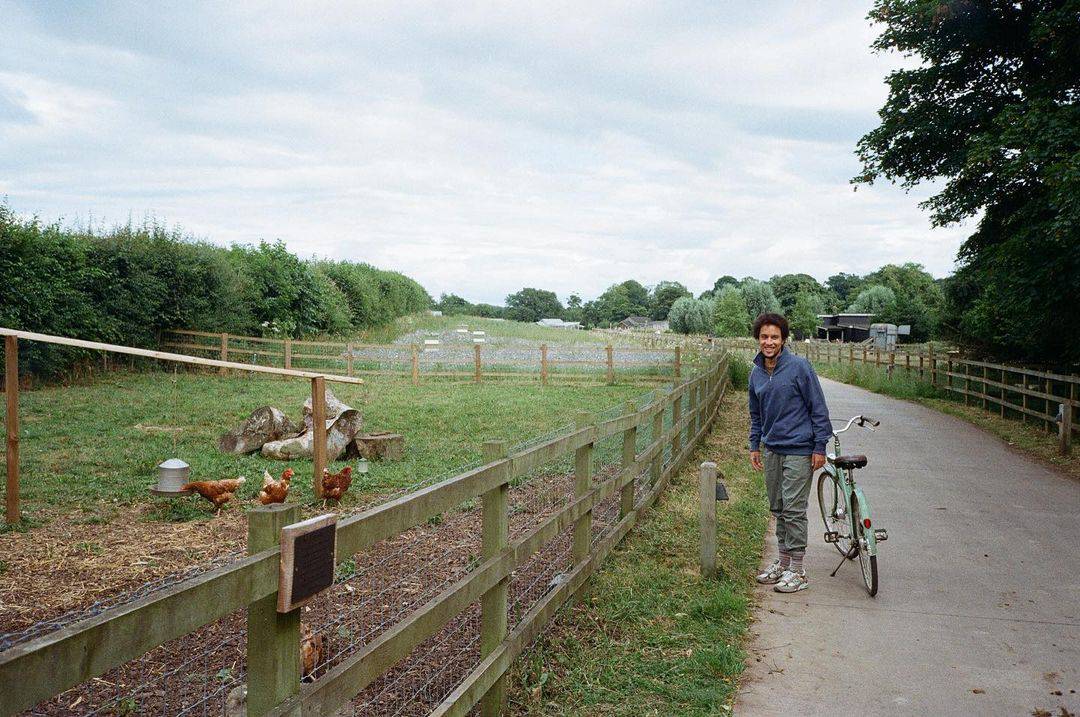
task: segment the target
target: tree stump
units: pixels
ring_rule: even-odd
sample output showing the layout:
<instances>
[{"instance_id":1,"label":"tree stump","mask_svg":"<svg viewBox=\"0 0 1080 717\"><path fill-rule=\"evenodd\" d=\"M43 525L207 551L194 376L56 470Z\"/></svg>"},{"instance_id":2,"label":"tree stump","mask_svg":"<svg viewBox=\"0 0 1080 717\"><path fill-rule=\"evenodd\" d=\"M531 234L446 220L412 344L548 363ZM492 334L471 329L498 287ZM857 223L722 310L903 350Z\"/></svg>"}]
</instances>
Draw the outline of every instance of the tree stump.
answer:
<instances>
[{"instance_id":1,"label":"tree stump","mask_svg":"<svg viewBox=\"0 0 1080 717\"><path fill-rule=\"evenodd\" d=\"M369 460L380 460L395 461L404 459L405 449L404 435L385 431L363 434L358 434L355 438L355 443L360 456Z\"/></svg>"}]
</instances>

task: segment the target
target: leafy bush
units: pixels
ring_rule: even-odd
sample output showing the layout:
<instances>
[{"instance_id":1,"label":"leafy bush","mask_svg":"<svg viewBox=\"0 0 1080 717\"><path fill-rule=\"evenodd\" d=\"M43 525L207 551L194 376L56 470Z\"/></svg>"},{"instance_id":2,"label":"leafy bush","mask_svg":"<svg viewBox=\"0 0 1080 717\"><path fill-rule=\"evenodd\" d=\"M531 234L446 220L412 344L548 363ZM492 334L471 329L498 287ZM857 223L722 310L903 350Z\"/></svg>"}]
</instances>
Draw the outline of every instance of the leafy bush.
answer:
<instances>
[{"instance_id":1,"label":"leafy bush","mask_svg":"<svg viewBox=\"0 0 1080 717\"><path fill-rule=\"evenodd\" d=\"M750 371L750 364L742 357L737 353L733 353L729 363L729 375L733 388L740 390L746 390L748 387L748 379Z\"/></svg>"},{"instance_id":2,"label":"leafy bush","mask_svg":"<svg viewBox=\"0 0 1080 717\"><path fill-rule=\"evenodd\" d=\"M0 298L0 326L139 347L156 347L162 331L173 328L244 334L261 334L270 324L282 335L333 334L386 323L399 316L428 308L431 298L415 281L395 272L382 271L364 264L302 261L279 243L224 248L198 241L156 224L120 226L105 234L67 230L55 225L43 226L37 219L21 220L5 205L0 203L0 269L7 284ZM20 350L20 370L40 376L57 376L92 353L71 348L28 342Z\"/></svg>"}]
</instances>

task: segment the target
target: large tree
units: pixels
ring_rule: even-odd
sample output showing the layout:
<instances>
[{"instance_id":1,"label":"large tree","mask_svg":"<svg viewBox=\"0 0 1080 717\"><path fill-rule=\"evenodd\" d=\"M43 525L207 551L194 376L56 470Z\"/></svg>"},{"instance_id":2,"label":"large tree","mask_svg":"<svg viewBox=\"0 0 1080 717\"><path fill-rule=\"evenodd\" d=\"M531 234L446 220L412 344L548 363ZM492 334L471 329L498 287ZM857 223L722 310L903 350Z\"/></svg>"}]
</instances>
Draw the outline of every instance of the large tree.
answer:
<instances>
[{"instance_id":1,"label":"large tree","mask_svg":"<svg viewBox=\"0 0 1080 717\"><path fill-rule=\"evenodd\" d=\"M823 297L827 290L810 275L803 273L776 275L770 279L769 283L785 314L789 314L794 308L798 296L803 293L817 295Z\"/></svg>"},{"instance_id":2,"label":"large tree","mask_svg":"<svg viewBox=\"0 0 1080 717\"><path fill-rule=\"evenodd\" d=\"M925 182L941 183L942 189L924 203L938 226L981 215L975 233L962 245L943 323L958 338L1005 357L1037 359L1062 364L1080 360L1080 312L1074 311L1080 300L1080 10L1079 0L877 0L869 17L884 27L873 48L878 51L896 51L915 61L889 75L890 94L880 113L881 125L861 138L857 150L865 169L854 181L868 183L883 178L910 188Z\"/></svg>"},{"instance_id":3,"label":"large tree","mask_svg":"<svg viewBox=\"0 0 1080 717\"><path fill-rule=\"evenodd\" d=\"M677 299L684 297L692 297L691 293L682 283L675 281L660 281L653 289L651 297L650 315L653 320L666 320L672 305Z\"/></svg>"},{"instance_id":4,"label":"large tree","mask_svg":"<svg viewBox=\"0 0 1080 717\"><path fill-rule=\"evenodd\" d=\"M583 307L584 318L589 325L609 326L622 320L629 316L648 316L650 299L648 290L637 281L629 280L611 286L595 300L586 303Z\"/></svg>"},{"instance_id":5,"label":"large tree","mask_svg":"<svg viewBox=\"0 0 1080 717\"><path fill-rule=\"evenodd\" d=\"M532 288L525 288L506 297L507 312L505 316L513 320L527 322L535 322L544 318L561 318L563 314L563 308L554 292Z\"/></svg>"},{"instance_id":6,"label":"large tree","mask_svg":"<svg viewBox=\"0 0 1080 717\"><path fill-rule=\"evenodd\" d=\"M715 299L713 317L713 325L716 335L722 337L744 337L749 335L751 320L747 310L746 302L741 291L735 285L725 285L720 289L719 293Z\"/></svg>"},{"instance_id":7,"label":"large tree","mask_svg":"<svg viewBox=\"0 0 1080 717\"><path fill-rule=\"evenodd\" d=\"M781 306L769 284L750 277L741 282L740 288L748 311L752 321L763 313L781 313Z\"/></svg>"}]
</instances>

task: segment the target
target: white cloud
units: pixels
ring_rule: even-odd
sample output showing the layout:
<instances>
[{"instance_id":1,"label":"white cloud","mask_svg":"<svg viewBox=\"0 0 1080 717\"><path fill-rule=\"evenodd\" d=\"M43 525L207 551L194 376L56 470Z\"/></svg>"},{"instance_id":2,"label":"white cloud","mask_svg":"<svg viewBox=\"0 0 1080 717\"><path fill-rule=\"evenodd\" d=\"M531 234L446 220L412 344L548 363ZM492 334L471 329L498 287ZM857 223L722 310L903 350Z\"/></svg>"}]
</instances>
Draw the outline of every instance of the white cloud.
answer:
<instances>
[{"instance_id":1,"label":"white cloud","mask_svg":"<svg viewBox=\"0 0 1080 717\"><path fill-rule=\"evenodd\" d=\"M885 97L884 76L896 59L873 57L864 4L701 5L457 3L443 6L400 3L255 6L206 4L180 11L140 8L52 11L49 6L22 6L10 14L13 41L0 48L0 188L17 211L107 222L152 215L220 243L282 238L295 253L362 260L403 271L430 289L495 302L524 285L594 296L610 284L632 277L648 283L675 278L700 291L722 274L741 276L806 271L823 279L835 271L867 272L889 261L922 261L936 276L948 273L966 227L932 231L917 203L926 193L907 195L887 185L852 190L847 179L859 170L852 147Z\"/></svg>"}]
</instances>

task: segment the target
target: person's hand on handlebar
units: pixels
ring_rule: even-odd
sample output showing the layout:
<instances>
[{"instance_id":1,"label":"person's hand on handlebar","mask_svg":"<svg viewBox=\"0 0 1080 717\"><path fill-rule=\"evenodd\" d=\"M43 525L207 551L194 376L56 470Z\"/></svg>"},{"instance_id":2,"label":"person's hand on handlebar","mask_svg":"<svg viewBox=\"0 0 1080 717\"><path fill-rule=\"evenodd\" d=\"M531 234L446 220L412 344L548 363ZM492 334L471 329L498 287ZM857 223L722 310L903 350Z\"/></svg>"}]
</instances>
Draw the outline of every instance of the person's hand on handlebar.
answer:
<instances>
[{"instance_id":1,"label":"person's hand on handlebar","mask_svg":"<svg viewBox=\"0 0 1080 717\"><path fill-rule=\"evenodd\" d=\"M750 451L750 461L752 466L755 470L762 471L764 467L761 460L761 455L760 451Z\"/></svg>"},{"instance_id":2,"label":"person's hand on handlebar","mask_svg":"<svg viewBox=\"0 0 1080 717\"><path fill-rule=\"evenodd\" d=\"M812 471L816 471L822 468L825 464L826 460L826 456L823 454L814 453L812 456Z\"/></svg>"}]
</instances>

